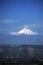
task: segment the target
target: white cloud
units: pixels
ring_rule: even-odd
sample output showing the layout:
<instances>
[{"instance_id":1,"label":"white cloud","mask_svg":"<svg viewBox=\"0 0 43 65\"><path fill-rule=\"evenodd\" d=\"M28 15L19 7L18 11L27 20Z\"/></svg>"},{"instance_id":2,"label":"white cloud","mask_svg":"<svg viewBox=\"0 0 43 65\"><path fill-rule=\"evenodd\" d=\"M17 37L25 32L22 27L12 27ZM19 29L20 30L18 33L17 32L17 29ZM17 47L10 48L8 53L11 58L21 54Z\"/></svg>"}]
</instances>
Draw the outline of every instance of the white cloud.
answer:
<instances>
[{"instance_id":1,"label":"white cloud","mask_svg":"<svg viewBox=\"0 0 43 65\"><path fill-rule=\"evenodd\" d=\"M18 32L10 32L10 35L19 35Z\"/></svg>"},{"instance_id":2,"label":"white cloud","mask_svg":"<svg viewBox=\"0 0 43 65\"><path fill-rule=\"evenodd\" d=\"M43 23L34 23L36 24L32 24L26 25L30 28L35 28L33 27L38 28L43 27Z\"/></svg>"},{"instance_id":3,"label":"white cloud","mask_svg":"<svg viewBox=\"0 0 43 65\"><path fill-rule=\"evenodd\" d=\"M4 20L4 22L16 22L18 20L14 20L8 19L9 20Z\"/></svg>"},{"instance_id":4,"label":"white cloud","mask_svg":"<svg viewBox=\"0 0 43 65\"><path fill-rule=\"evenodd\" d=\"M10 35L23 35L21 34L30 35L37 35L39 33L35 32L31 31L33 30L28 29L26 25L25 26L25 27L19 31L17 32L10 32Z\"/></svg>"}]
</instances>

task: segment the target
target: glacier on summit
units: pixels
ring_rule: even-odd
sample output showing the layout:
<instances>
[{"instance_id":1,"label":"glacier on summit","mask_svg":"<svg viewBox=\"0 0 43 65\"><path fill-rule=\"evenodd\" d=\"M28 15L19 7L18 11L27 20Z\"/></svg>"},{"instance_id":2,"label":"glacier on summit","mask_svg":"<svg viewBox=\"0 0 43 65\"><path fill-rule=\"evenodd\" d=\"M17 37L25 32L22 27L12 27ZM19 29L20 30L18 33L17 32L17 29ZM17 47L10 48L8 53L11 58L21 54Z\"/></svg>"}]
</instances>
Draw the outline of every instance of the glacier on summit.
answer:
<instances>
[{"instance_id":1,"label":"glacier on summit","mask_svg":"<svg viewBox=\"0 0 43 65\"><path fill-rule=\"evenodd\" d=\"M23 35L21 34L28 35L37 35L39 33L35 32L31 31L33 30L28 29L26 25L25 24L24 28L17 32L10 32L10 35Z\"/></svg>"}]
</instances>

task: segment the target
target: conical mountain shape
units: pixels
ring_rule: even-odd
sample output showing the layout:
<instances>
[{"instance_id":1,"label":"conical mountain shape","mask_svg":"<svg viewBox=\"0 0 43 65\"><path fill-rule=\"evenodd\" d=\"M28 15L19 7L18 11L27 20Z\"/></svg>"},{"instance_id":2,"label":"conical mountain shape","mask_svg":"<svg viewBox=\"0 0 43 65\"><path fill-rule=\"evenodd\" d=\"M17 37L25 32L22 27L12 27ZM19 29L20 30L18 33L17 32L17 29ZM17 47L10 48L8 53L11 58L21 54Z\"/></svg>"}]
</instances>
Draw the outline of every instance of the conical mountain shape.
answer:
<instances>
[{"instance_id":1,"label":"conical mountain shape","mask_svg":"<svg viewBox=\"0 0 43 65\"><path fill-rule=\"evenodd\" d=\"M23 35L21 34L30 35L34 35L38 34L38 33L31 31L33 30L28 29L26 25L25 26L22 30L21 30L17 32L12 32L9 34L14 35Z\"/></svg>"}]
</instances>

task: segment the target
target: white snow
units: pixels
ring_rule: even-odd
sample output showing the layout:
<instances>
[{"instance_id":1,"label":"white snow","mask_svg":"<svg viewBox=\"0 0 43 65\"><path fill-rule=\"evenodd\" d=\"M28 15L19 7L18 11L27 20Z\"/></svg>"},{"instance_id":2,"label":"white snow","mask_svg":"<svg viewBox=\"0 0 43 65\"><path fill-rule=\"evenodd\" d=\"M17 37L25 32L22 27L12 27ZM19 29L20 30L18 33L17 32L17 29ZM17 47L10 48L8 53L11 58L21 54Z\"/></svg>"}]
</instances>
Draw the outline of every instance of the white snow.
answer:
<instances>
[{"instance_id":1,"label":"white snow","mask_svg":"<svg viewBox=\"0 0 43 65\"><path fill-rule=\"evenodd\" d=\"M21 30L17 32L11 32L10 35L23 35L21 34L30 35L37 35L39 33L35 32L31 31L33 30L28 29L26 25L25 26L22 30Z\"/></svg>"}]
</instances>

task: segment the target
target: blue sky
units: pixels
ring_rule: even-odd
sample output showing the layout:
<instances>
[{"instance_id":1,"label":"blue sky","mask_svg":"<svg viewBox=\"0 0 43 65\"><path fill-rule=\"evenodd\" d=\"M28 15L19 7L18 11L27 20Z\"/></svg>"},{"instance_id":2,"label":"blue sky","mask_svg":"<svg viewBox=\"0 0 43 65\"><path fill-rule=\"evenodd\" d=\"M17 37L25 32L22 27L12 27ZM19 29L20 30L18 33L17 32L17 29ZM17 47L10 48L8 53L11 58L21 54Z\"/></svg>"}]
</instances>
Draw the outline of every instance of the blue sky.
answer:
<instances>
[{"instance_id":1,"label":"blue sky","mask_svg":"<svg viewBox=\"0 0 43 65\"><path fill-rule=\"evenodd\" d=\"M24 25L27 25L28 27L28 28L41 34L43 34L43 0L0 0L0 34L9 34L11 32L21 30L19 29L23 28Z\"/></svg>"}]
</instances>

